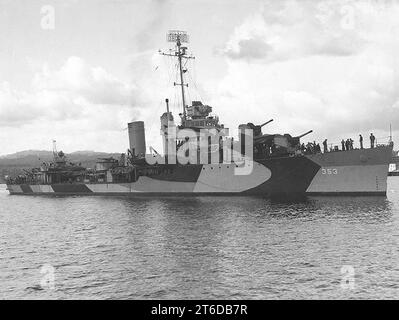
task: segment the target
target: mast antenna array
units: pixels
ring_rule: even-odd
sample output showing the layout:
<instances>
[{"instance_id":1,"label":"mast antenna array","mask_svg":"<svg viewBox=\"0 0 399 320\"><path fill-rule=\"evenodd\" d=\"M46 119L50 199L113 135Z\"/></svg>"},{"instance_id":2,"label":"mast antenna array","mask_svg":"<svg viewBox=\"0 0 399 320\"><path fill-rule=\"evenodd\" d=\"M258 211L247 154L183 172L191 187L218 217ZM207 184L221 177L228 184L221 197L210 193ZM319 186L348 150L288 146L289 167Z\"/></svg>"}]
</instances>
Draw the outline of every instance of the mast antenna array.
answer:
<instances>
[{"instance_id":1,"label":"mast antenna array","mask_svg":"<svg viewBox=\"0 0 399 320\"><path fill-rule=\"evenodd\" d=\"M172 30L170 30L167 34L167 41L170 42L177 42L178 40L182 43L189 43L189 37L186 31Z\"/></svg>"},{"instance_id":2,"label":"mast antenna array","mask_svg":"<svg viewBox=\"0 0 399 320\"><path fill-rule=\"evenodd\" d=\"M189 87L184 81L184 73L188 70L183 70L182 59L195 59L195 57L188 55L186 51L188 47L182 46L182 43L189 43L189 37L186 31L170 30L167 34L167 41L176 43L176 49L175 53L165 53L160 51L160 55L168 56L177 57L178 59L180 78L180 83L174 82L174 86L181 86L181 90L183 109L183 120L186 120L186 109L187 105L186 104L185 91L184 87Z\"/></svg>"}]
</instances>

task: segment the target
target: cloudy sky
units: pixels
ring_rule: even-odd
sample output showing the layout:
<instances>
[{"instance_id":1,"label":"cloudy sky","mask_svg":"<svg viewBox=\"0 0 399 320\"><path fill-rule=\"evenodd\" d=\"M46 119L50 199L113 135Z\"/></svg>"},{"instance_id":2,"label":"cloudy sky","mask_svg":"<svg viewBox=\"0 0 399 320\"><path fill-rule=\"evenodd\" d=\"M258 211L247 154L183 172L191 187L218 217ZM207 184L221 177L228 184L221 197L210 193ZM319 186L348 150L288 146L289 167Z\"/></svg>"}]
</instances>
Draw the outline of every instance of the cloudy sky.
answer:
<instances>
[{"instance_id":1,"label":"cloudy sky","mask_svg":"<svg viewBox=\"0 0 399 320\"><path fill-rule=\"evenodd\" d=\"M166 42L166 32L171 29L186 30L190 36L189 50L197 57L191 64L186 79L190 81L189 94L191 99L201 99L212 106L224 124L232 129L245 122L261 123L274 117L274 122L267 127L267 132L299 134L313 128L314 134L309 138L319 140L326 138L332 143L361 133L367 137L371 131L385 143L392 123L394 139L399 136L399 0L324 1L308 0L184 0L164 0L132 1L128 0L56 1L0 0L0 155L28 149L51 149L53 139L57 140L58 148L68 152L79 150L111 151L122 152L128 147L126 123L132 120L146 121L147 144L160 148L159 117L164 110L164 98L173 100L172 110L177 117L179 111L176 88L172 86L174 79L173 61L158 54L158 49L168 50L172 45Z\"/></svg>"}]
</instances>

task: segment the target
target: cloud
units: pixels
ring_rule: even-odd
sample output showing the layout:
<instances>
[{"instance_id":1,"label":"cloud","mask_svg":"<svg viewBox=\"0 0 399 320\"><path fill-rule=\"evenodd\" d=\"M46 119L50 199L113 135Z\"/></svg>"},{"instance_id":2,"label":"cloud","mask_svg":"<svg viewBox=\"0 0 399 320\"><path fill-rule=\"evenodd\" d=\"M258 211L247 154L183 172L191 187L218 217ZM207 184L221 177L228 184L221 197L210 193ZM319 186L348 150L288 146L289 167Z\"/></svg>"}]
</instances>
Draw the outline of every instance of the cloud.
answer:
<instances>
[{"instance_id":1,"label":"cloud","mask_svg":"<svg viewBox=\"0 0 399 320\"><path fill-rule=\"evenodd\" d=\"M283 1L265 1L260 11L246 19L244 23L237 27L225 47L219 52L233 59L256 60L262 63L289 60L314 55L349 56L357 53L362 50L366 42L365 36L354 27L355 12L359 12L364 9L356 3L352 6L345 5L346 1L308 1L287 0Z\"/></svg>"},{"instance_id":2,"label":"cloud","mask_svg":"<svg viewBox=\"0 0 399 320\"><path fill-rule=\"evenodd\" d=\"M101 67L92 67L86 63L83 59L74 56L69 58L60 70L52 73L48 71L47 67L44 67L42 72L35 76L33 82L33 88L36 90L48 90L69 93L74 96L78 96L93 104L121 105L134 104L134 96L131 94L137 89L133 85L124 83L112 75L108 73Z\"/></svg>"},{"instance_id":3,"label":"cloud","mask_svg":"<svg viewBox=\"0 0 399 320\"><path fill-rule=\"evenodd\" d=\"M250 17L234 30L223 51L228 68L227 73L212 94L213 98L210 104L220 107L214 108L216 112L227 115L223 120L234 128L241 123L252 122L257 118L259 123L274 117L275 122L267 126L264 131L299 134L310 129L315 130L312 138L323 139L327 136L331 142L338 141L346 136L356 137L359 132L364 134L373 131L382 136L388 136L389 123L399 123L399 20L399 4L393 3L380 7L377 3L362 1L342 1L338 2L324 1L268 1L261 11ZM230 110L243 110L239 117ZM350 21L348 15L355 20Z\"/></svg>"},{"instance_id":4,"label":"cloud","mask_svg":"<svg viewBox=\"0 0 399 320\"><path fill-rule=\"evenodd\" d=\"M103 68L91 66L79 57L69 57L59 70L51 71L48 66L44 65L41 71L34 75L30 92L13 90L9 83L3 83L0 87L0 125L5 126L12 126L45 121L64 121L68 119L76 119L82 117L89 117L94 120L99 120L99 117L104 117L107 113L111 116L133 110L137 106L137 102L140 98L139 92L134 85L119 80L114 76L106 72Z\"/></svg>"},{"instance_id":5,"label":"cloud","mask_svg":"<svg viewBox=\"0 0 399 320\"><path fill-rule=\"evenodd\" d=\"M144 17L148 17L148 20L135 32L137 32L132 42L138 50L144 51L155 47L160 44L153 40L160 38L153 36L157 34L160 35L164 35L165 33L164 25L173 10L173 3L169 0L151 0L146 2L143 8L142 7Z\"/></svg>"},{"instance_id":6,"label":"cloud","mask_svg":"<svg viewBox=\"0 0 399 320\"><path fill-rule=\"evenodd\" d=\"M234 50L230 48L225 51L225 53L229 58L236 59L245 59L250 60L257 59L261 59L265 57L273 50L272 46L265 42L264 39L258 38L252 39L245 39L239 40L237 44L237 48Z\"/></svg>"},{"instance_id":7,"label":"cloud","mask_svg":"<svg viewBox=\"0 0 399 320\"><path fill-rule=\"evenodd\" d=\"M57 139L61 150L72 151L79 149L93 149L103 151L123 151L127 145L126 133L124 129L129 120L140 115L143 98L138 88L133 84L119 79L100 67L92 66L79 57L69 57L58 70L52 70L46 63L33 77L29 91L15 90L10 83L4 82L0 84L0 139L7 142L7 146L2 149L2 153L34 148L45 149L50 148L52 139Z\"/></svg>"},{"instance_id":8,"label":"cloud","mask_svg":"<svg viewBox=\"0 0 399 320\"><path fill-rule=\"evenodd\" d=\"M109 151L126 149L127 145L126 123L133 118L146 121L147 146L161 141L159 134L159 116L165 109L164 98L169 97L176 119L181 107L172 105L178 88L173 86L174 65L155 52L164 46L167 29L181 28L189 31L192 36L190 47L198 49L198 79L204 86L205 103L212 105L225 124L234 129L241 123L263 121L274 118L274 122L264 128L264 132L285 132L299 134L313 128L315 136L331 138L378 130L383 131L392 123L398 122L399 102L399 12L397 2L342 0L327 1L305 0L260 0L261 6L256 11L255 0L248 3L243 1L226 11L227 2L210 6L198 5L193 15L186 14L187 6L171 1L166 3L153 1L134 7L136 16L122 10L114 13L121 16L121 20L111 24L120 37L113 48L97 55L93 46L100 39L85 32L71 43L69 28L61 44L49 41L48 45L55 48L54 55L43 56L46 51L40 47L36 50L42 57L37 57L31 45L15 52L21 54L15 59L4 59L3 64L18 63L20 67L3 68L15 71L15 77L9 72L3 72L5 82L0 82L0 139L4 142L1 153L34 148L51 148L51 139L56 138L63 150L90 149ZM41 66L27 87L23 59L29 55L33 60L46 59L50 64ZM69 50L86 57L96 53L96 60L107 65L107 69L93 65L78 57L65 58L64 54ZM209 54L209 45L218 43L226 38L216 57ZM60 67L55 68L52 62L65 59ZM16 34L14 38L26 45L25 38ZM125 80L114 75L110 70L125 75ZM82 39L95 39L85 44ZM126 14L129 24L122 21ZM212 20L221 20L217 26ZM127 54L120 60L120 53ZM100 6L101 11L109 12Z\"/></svg>"}]
</instances>

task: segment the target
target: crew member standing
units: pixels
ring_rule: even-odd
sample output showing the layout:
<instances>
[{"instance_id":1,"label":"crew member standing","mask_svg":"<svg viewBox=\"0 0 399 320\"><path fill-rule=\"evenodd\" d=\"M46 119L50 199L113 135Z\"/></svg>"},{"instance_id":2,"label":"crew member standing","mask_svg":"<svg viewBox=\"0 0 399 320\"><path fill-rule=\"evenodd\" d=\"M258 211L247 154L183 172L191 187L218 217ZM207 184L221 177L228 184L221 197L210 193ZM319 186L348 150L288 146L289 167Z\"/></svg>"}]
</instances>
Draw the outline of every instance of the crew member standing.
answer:
<instances>
[{"instance_id":1,"label":"crew member standing","mask_svg":"<svg viewBox=\"0 0 399 320\"><path fill-rule=\"evenodd\" d=\"M326 138L323 142L324 153L327 153L328 151L327 140Z\"/></svg>"},{"instance_id":2,"label":"crew member standing","mask_svg":"<svg viewBox=\"0 0 399 320\"><path fill-rule=\"evenodd\" d=\"M345 141L343 138L341 142L342 147L342 151L345 151Z\"/></svg>"},{"instance_id":3,"label":"crew member standing","mask_svg":"<svg viewBox=\"0 0 399 320\"><path fill-rule=\"evenodd\" d=\"M375 137L372 132L370 135L370 142L371 148L374 148L375 138Z\"/></svg>"},{"instance_id":4,"label":"crew member standing","mask_svg":"<svg viewBox=\"0 0 399 320\"><path fill-rule=\"evenodd\" d=\"M346 151L349 151L350 149L350 141L348 138L345 142Z\"/></svg>"},{"instance_id":5,"label":"crew member standing","mask_svg":"<svg viewBox=\"0 0 399 320\"><path fill-rule=\"evenodd\" d=\"M361 134L359 134L360 149L363 149L363 138Z\"/></svg>"}]
</instances>

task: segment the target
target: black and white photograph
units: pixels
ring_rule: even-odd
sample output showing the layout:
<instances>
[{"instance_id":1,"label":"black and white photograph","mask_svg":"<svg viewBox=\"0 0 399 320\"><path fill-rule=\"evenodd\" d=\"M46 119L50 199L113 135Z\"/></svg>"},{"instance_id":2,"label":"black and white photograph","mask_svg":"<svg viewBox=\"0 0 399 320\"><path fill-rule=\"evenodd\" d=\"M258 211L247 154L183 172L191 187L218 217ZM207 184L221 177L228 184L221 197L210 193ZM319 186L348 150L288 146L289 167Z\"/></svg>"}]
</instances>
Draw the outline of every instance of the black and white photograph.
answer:
<instances>
[{"instance_id":1,"label":"black and white photograph","mask_svg":"<svg viewBox=\"0 0 399 320\"><path fill-rule=\"evenodd\" d=\"M172 318L235 317L246 319L255 314L250 302L279 300L398 300L399 290L399 0L0 0L0 300L126 300L146 303L136 317Z\"/></svg>"}]
</instances>

